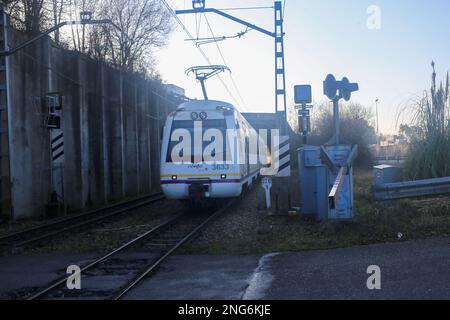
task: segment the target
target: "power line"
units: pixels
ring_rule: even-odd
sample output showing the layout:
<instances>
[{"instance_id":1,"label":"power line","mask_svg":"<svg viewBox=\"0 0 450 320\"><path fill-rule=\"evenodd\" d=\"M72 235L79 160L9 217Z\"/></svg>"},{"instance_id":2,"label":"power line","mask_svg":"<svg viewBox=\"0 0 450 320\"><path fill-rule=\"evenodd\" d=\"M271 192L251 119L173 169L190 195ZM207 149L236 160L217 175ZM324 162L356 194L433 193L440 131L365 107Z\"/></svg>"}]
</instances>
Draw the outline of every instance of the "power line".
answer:
<instances>
[{"instance_id":1,"label":"power line","mask_svg":"<svg viewBox=\"0 0 450 320\"><path fill-rule=\"evenodd\" d=\"M170 6L167 2L166 0L160 0L182 28L187 35L189 39L191 39L194 43L195 39L186 27L179 18L178 16ZM239 103L230 90L220 75L218 75L218 77L227 92L238 107L241 107L240 103ZM196 47L207 62L211 67L212 65L211 61L201 47L196 44Z\"/></svg>"},{"instance_id":2,"label":"power line","mask_svg":"<svg viewBox=\"0 0 450 320\"><path fill-rule=\"evenodd\" d=\"M167 2L166 0L161 0L168 10L172 15L185 32L189 38L193 41L195 40L191 33L189 31L186 27L181 21L178 16L173 10ZM217 75L225 89L236 104L236 105L240 107L239 103L231 92L226 84L220 75ZM197 48L201 54L210 66L212 66L212 64L210 60L206 54L202 49L200 46L196 45Z\"/></svg>"},{"instance_id":3,"label":"power line","mask_svg":"<svg viewBox=\"0 0 450 320\"><path fill-rule=\"evenodd\" d=\"M226 8L218 8L218 10L223 11L235 11L240 10L238 11L247 10L253 10L268 9L272 9L275 7L271 6L260 6L258 7L250 7Z\"/></svg>"},{"instance_id":4,"label":"power line","mask_svg":"<svg viewBox=\"0 0 450 320\"><path fill-rule=\"evenodd\" d=\"M232 74L231 72L230 74L230 78L235 89L239 97L243 103L243 105L244 109L248 110L248 109L245 102L236 83ZM213 42L215 43L219 53L225 66L228 67L228 65L225 59L220 46L218 42L216 41ZM213 38L215 38L215 35L210 24L209 20L205 13L205 20L211 33Z\"/></svg>"}]
</instances>

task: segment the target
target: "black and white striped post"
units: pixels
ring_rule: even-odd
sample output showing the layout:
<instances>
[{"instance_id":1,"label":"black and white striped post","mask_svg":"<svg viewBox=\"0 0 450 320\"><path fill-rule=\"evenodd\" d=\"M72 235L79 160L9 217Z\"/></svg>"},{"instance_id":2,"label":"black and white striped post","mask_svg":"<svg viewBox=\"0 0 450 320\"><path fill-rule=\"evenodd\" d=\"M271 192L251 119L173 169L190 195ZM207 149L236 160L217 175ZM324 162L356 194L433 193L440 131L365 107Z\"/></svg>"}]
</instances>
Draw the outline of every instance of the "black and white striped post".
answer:
<instances>
[{"instance_id":1,"label":"black and white striped post","mask_svg":"<svg viewBox=\"0 0 450 320\"><path fill-rule=\"evenodd\" d=\"M51 197L49 205L51 208L52 214L57 214L60 207L61 199L64 199L64 173L65 159L64 138L63 113L62 98L60 94L56 93L47 95L44 99L46 105L47 127L50 132L50 148L51 170Z\"/></svg>"},{"instance_id":2,"label":"black and white striped post","mask_svg":"<svg viewBox=\"0 0 450 320\"><path fill-rule=\"evenodd\" d=\"M60 129L52 129L50 134L51 140L51 152L52 168L51 172L52 182L52 191L54 195L58 198L64 198L64 164L65 160L64 151L64 134L62 128Z\"/></svg>"},{"instance_id":3,"label":"black and white striped post","mask_svg":"<svg viewBox=\"0 0 450 320\"><path fill-rule=\"evenodd\" d=\"M289 136L279 136L279 145L275 147L274 156L276 162L277 160L276 168L277 173L274 177L282 178L286 178L291 177L291 163L290 144L290 140Z\"/></svg>"},{"instance_id":4,"label":"black and white striped post","mask_svg":"<svg viewBox=\"0 0 450 320\"><path fill-rule=\"evenodd\" d=\"M272 156L272 168L271 172L263 181L263 187L266 191L266 199L268 196L271 200L265 199L271 205L267 209L273 208L277 213L288 213L291 209L291 190L290 185L291 181L291 157L290 138L291 137L279 134L279 130L275 130L276 134L272 134L271 152ZM267 191L267 182L266 178L270 180L270 187Z\"/></svg>"}]
</instances>

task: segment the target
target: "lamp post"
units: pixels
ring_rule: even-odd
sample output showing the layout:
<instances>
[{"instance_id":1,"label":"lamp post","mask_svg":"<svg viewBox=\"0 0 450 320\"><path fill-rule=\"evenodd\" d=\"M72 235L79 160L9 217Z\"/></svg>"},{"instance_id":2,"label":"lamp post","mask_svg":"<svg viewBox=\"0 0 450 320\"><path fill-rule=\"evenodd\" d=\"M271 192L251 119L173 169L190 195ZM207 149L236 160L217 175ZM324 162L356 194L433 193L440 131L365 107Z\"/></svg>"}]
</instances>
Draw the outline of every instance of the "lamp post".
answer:
<instances>
[{"instance_id":1,"label":"lamp post","mask_svg":"<svg viewBox=\"0 0 450 320\"><path fill-rule=\"evenodd\" d=\"M66 21L62 22L46 31L27 41L19 45L14 48L8 49L10 50L0 52L0 56L10 56L28 46L43 38L51 33L56 31L60 29L65 26L76 25L83 25L81 26L90 25L109 24L122 32L122 36L124 36L123 32L120 27L115 24L109 19L96 20L92 19L92 13L88 11L84 11L80 13L80 20L76 21ZM1 1L0 5L3 5L3 1Z\"/></svg>"},{"instance_id":2,"label":"lamp post","mask_svg":"<svg viewBox=\"0 0 450 320\"><path fill-rule=\"evenodd\" d=\"M375 101L376 111L376 122L377 138L378 144L382 143L381 142L380 140L379 127L379 121L378 104L379 100L378 97Z\"/></svg>"},{"instance_id":3,"label":"lamp post","mask_svg":"<svg viewBox=\"0 0 450 320\"><path fill-rule=\"evenodd\" d=\"M377 128L377 134L379 134L379 121L378 106L379 99L377 99L375 100L376 110L376 118L377 124L376 122Z\"/></svg>"}]
</instances>

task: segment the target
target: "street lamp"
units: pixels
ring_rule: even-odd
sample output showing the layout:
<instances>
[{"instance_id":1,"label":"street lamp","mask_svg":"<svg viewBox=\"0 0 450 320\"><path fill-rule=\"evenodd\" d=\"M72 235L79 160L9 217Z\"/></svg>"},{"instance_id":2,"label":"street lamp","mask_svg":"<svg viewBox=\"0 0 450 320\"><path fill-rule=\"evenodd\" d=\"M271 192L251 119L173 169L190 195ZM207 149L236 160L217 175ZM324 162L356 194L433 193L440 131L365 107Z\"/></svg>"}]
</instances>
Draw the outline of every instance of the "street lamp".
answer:
<instances>
[{"instance_id":1,"label":"street lamp","mask_svg":"<svg viewBox=\"0 0 450 320\"><path fill-rule=\"evenodd\" d=\"M81 26L89 25L93 25L108 24L112 26L120 31L122 35L122 39L126 36L121 28L115 24L112 20L108 19L97 20L93 19L93 13L88 11L84 11L80 13L80 21L66 21L62 22L46 31L27 41L7 51L0 52L0 56L9 56L43 38L51 33L56 31L65 26L76 25L83 25ZM4 4L0 0L0 5Z\"/></svg>"},{"instance_id":2,"label":"street lamp","mask_svg":"<svg viewBox=\"0 0 450 320\"><path fill-rule=\"evenodd\" d=\"M193 0L192 3L193 8L194 10L198 10L205 9L205 0Z\"/></svg>"},{"instance_id":3,"label":"street lamp","mask_svg":"<svg viewBox=\"0 0 450 320\"><path fill-rule=\"evenodd\" d=\"M378 97L375 101L376 109L376 119L377 133L377 137L378 143L382 142L380 141L379 126L379 121L378 104L379 100Z\"/></svg>"},{"instance_id":4,"label":"street lamp","mask_svg":"<svg viewBox=\"0 0 450 320\"><path fill-rule=\"evenodd\" d=\"M80 12L80 20L83 22L87 22L92 20L92 16L93 16L92 12L88 11L84 11Z\"/></svg>"},{"instance_id":5,"label":"street lamp","mask_svg":"<svg viewBox=\"0 0 450 320\"><path fill-rule=\"evenodd\" d=\"M377 134L379 134L379 121L378 106L379 99L377 99L375 100L376 110L376 114Z\"/></svg>"}]
</instances>

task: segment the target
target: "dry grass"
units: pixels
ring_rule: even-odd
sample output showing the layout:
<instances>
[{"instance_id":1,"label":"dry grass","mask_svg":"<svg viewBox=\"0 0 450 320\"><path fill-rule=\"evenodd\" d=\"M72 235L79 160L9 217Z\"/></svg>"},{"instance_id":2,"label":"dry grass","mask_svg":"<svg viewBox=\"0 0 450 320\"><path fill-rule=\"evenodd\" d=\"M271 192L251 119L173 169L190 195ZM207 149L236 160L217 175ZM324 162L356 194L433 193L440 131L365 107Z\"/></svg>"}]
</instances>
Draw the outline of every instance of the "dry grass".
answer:
<instances>
[{"instance_id":1,"label":"dry grass","mask_svg":"<svg viewBox=\"0 0 450 320\"><path fill-rule=\"evenodd\" d=\"M405 166L407 174L410 179L421 179L445 177L450 175L450 129L449 125L450 107L448 103L450 94L450 82L448 73L445 81L438 86L436 80L436 75L433 62L433 73L431 91L425 93L424 97L417 102L415 107L416 113L415 120L416 132L412 138L409 154Z\"/></svg>"}]
</instances>

